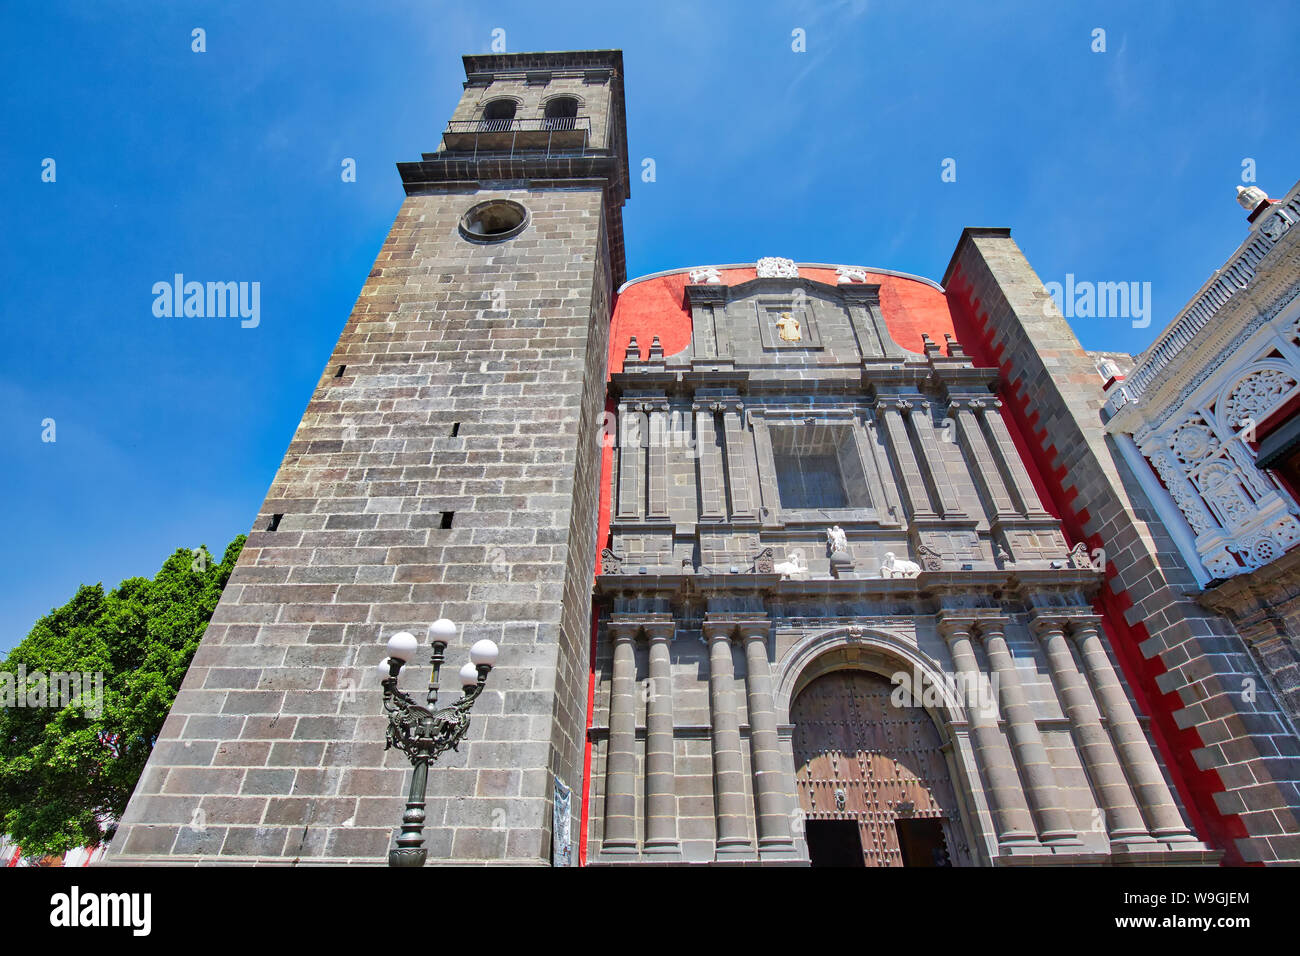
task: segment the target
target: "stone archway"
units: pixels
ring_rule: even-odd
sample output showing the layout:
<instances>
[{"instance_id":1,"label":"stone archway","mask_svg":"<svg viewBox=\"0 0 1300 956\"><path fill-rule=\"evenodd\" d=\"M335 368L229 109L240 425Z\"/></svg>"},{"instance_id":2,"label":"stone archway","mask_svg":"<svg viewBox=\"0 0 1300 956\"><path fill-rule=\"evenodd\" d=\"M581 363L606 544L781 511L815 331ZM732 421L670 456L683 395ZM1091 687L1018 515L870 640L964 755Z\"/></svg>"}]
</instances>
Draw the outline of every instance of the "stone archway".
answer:
<instances>
[{"instance_id":1,"label":"stone archway","mask_svg":"<svg viewBox=\"0 0 1300 956\"><path fill-rule=\"evenodd\" d=\"M920 866L969 865L955 785L951 778L942 734L929 714L920 705L899 706L894 683L871 670L841 668L820 674L798 690L790 709L797 795L805 819L805 835L813 865Z\"/></svg>"}]
</instances>

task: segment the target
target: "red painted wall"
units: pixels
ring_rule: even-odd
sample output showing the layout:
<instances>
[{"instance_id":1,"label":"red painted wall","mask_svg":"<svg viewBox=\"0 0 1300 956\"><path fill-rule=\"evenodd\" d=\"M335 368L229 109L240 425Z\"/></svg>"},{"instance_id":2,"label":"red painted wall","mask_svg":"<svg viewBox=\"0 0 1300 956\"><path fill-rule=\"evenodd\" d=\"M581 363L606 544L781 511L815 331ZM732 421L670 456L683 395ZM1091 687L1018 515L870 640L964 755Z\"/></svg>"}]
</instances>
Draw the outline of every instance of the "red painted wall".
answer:
<instances>
[{"instance_id":1,"label":"red painted wall","mask_svg":"<svg viewBox=\"0 0 1300 956\"><path fill-rule=\"evenodd\" d=\"M629 336L636 336L643 360L647 354L654 335L659 335L666 356L671 356L689 345L692 331L690 311L686 304L684 290L690 279L686 272L636 282L618 296L611 327L610 374L621 372ZM956 335L946 295L928 284L904 277L867 273L868 282L880 285L880 309L890 335L902 348L922 354L921 334L925 333L942 345L944 333ZM735 285L756 278L755 268L719 270L724 284ZM801 277L834 285L839 278L834 269L800 269Z\"/></svg>"}]
</instances>

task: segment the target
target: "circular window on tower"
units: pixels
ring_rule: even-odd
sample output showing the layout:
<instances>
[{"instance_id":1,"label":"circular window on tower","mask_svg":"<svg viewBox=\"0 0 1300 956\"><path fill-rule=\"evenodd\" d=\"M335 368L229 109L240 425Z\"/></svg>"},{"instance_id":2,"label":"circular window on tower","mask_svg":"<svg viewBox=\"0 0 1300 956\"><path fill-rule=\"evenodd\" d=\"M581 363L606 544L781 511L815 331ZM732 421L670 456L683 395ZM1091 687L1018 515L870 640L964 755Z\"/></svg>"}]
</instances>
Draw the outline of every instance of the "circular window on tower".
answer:
<instances>
[{"instance_id":1,"label":"circular window on tower","mask_svg":"<svg viewBox=\"0 0 1300 956\"><path fill-rule=\"evenodd\" d=\"M509 200L495 199L485 201L472 206L461 218L459 227L463 237L476 242L496 242L511 238L524 230L528 223L528 210L522 204Z\"/></svg>"}]
</instances>

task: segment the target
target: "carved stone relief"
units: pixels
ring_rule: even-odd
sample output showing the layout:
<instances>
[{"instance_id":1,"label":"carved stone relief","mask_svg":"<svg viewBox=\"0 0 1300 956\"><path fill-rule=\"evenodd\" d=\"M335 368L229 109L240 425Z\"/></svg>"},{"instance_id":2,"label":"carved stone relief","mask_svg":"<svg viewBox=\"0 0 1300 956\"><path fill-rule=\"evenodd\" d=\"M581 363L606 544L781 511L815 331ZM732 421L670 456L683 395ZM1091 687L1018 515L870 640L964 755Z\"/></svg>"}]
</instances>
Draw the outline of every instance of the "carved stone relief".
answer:
<instances>
[{"instance_id":1,"label":"carved stone relief","mask_svg":"<svg viewBox=\"0 0 1300 956\"><path fill-rule=\"evenodd\" d=\"M758 278L799 278L798 270L793 260L777 257L764 257L757 260L756 269Z\"/></svg>"}]
</instances>

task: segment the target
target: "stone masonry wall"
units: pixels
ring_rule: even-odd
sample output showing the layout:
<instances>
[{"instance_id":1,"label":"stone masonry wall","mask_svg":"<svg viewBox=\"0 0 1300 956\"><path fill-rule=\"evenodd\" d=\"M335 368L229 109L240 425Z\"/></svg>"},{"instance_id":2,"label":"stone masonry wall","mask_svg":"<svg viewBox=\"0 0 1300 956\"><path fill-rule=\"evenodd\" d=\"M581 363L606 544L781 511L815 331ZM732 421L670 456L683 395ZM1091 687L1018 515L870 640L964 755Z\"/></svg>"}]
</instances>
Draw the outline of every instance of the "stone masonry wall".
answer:
<instances>
[{"instance_id":1,"label":"stone masonry wall","mask_svg":"<svg viewBox=\"0 0 1300 956\"><path fill-rule=\"evenodd\" d=\"M602 251L602 191L598 188L493 191L456 190L406 199L304 415L126 813L110 862L215 861L381 863L400 818L410 774L406 757L382 747L386 721L373 668L384 656L384 640L399 628L413 630L426 648L424 628L442 615L463 626L447 653L442 702L458 697L456 673L475 639L498 641L502 656L473 712L467 745L443 757L430 774L428 821L430 860L545 862L548 858L553 771L576 781L580 750L587 633L568 622L589 620L595 517L586 437L603 378L610 279ZM529 228L510 241L481 245L460 238L456 220L473 203L498 196L519 200L532 210ZM429 673L426 656L403 675L402 688L421 694Z\"/></svg>"}]
</instances>

